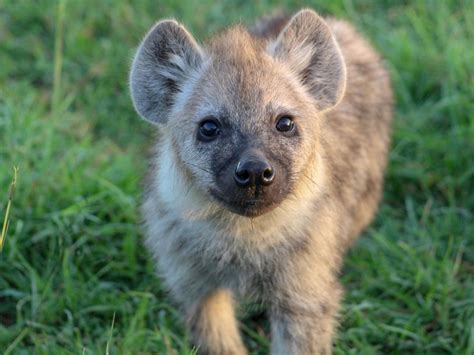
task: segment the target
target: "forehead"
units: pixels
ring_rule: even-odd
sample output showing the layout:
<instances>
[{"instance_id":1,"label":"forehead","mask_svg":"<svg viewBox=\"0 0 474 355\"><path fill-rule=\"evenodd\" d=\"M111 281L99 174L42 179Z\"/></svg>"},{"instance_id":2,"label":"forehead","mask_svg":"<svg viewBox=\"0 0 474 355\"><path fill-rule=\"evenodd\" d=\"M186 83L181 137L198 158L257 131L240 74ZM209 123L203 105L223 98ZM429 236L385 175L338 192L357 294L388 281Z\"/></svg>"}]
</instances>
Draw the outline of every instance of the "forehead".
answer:
<instances>
[{"instance_id":1,"label":"forehead","mask_svg":"<svg viewBox=\"0 0 474 355\"><path fill-rule=\"evenodd\" d=\"M247 122L286 110L296 110L298 106L298 98L292 85L290 77L281 65L271 58L265 49L266 43L252 37L243 28L237 27L219 35L212 40L207 48L210 60L196 89L197 96L201 99L197 103L200 111L219 111L226 115L231 115L233 120Z\"/></svg>"}]
</instances>

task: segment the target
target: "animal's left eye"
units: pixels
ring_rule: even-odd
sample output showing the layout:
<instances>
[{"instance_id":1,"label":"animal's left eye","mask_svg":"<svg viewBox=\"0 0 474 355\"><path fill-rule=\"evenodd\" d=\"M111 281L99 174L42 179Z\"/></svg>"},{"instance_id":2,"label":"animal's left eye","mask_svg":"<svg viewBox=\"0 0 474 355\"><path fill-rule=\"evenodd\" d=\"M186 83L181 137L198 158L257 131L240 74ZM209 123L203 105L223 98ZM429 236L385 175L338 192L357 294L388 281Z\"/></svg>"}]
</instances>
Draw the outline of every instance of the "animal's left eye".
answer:
<instances>
[{"instance_id":1,"label":"animal's left eye","mask_svg":"<svg viewBox=\"0 0 474 355\"><path fill-rule=\"evenodd\" d=\"M278 131L283 132L290 132L294 130L295 125L291 116L285 115L279 118L276 124L276 127Z\"/></svg>"}]
</instances>

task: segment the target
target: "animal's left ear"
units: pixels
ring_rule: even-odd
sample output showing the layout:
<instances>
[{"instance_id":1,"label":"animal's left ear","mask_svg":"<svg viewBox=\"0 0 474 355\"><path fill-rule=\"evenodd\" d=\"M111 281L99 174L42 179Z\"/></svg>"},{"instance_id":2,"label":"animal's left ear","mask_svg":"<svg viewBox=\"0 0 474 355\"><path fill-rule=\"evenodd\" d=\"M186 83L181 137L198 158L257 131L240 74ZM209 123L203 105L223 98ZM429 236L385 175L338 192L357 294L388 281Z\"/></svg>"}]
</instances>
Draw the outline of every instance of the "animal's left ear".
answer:
<instances>
[{"instance_id":1,"label":"animal's left ear","mask_svg":"<svg viewBox=\"0 0 474 355\"><path fill-rule=\"evenodd\" d=\"M286 63L290 68L300 79L315 99L320 110L326 110L336 105L342 98L345 90L346 72L344 60L338 45L325 21L314 11L308 9L301 11L294 15L275 41L268 49L275 58Z\"/></svg>"}]
</instances>

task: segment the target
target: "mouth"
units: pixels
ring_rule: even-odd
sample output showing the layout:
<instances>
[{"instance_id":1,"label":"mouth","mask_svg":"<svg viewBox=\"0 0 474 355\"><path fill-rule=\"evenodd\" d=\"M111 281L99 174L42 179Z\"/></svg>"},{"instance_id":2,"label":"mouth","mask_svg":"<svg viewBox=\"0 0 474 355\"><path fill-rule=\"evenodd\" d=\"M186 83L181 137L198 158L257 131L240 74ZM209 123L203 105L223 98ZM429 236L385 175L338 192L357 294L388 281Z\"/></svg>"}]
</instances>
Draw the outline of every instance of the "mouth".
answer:
<instances>
[{"instance_id":1,"label":"mouth","mask_svg":"<svg viewBox=\"0 0 474 355\"><path fill-rule=\"evenodd\" d=\"M225 195L216 190L211 190L210 193L213 198L226 209L232 212L249 218L253 217L257 217L262 215L274 209L278 204L278 202L264 198L257 192L251 197L244 197L240 199L231 199L224 197Z\"/></svg>"}]
</instances>

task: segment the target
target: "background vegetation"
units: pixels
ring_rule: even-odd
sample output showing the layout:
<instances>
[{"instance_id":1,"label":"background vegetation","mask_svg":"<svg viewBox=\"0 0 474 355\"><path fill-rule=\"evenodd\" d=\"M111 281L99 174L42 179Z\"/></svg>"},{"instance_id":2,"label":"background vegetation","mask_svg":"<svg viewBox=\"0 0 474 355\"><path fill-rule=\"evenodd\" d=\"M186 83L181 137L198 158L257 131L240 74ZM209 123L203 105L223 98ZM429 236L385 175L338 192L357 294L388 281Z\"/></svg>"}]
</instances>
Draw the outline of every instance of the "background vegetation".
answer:
<instances>
[{"instance_id":1,"label":"background vegetation","mask_svg":"<svg viewBox=\"0 0 474 355\"><path fill-rule=\"evenodd\" d=\"M240 21L247 23L277 7L272 1L110 0L53 1L0 0L0 215L3 220L14 164L20 168L16 194L13 201L10 227L0 259L0 354L116 353L190 353L183 326L155 275L149 258L141 243L137 207L153 128L140 121L132 108L126 83L132 53L147 29L159 18L176 17L201 39L229 24ZM474 1L321 0L312 2L280 1L278 7L293 10L309 5L320 12L351 20L386 57L394 82L397 100L393 145L383 201L378 218L349 255L342 277L347 290L335 353L431 353L474 354L474 74ZM260 325L247 318L243 328L249 347L257 354L267 353L269 341Z\"/></svg>"}]
</instances>

